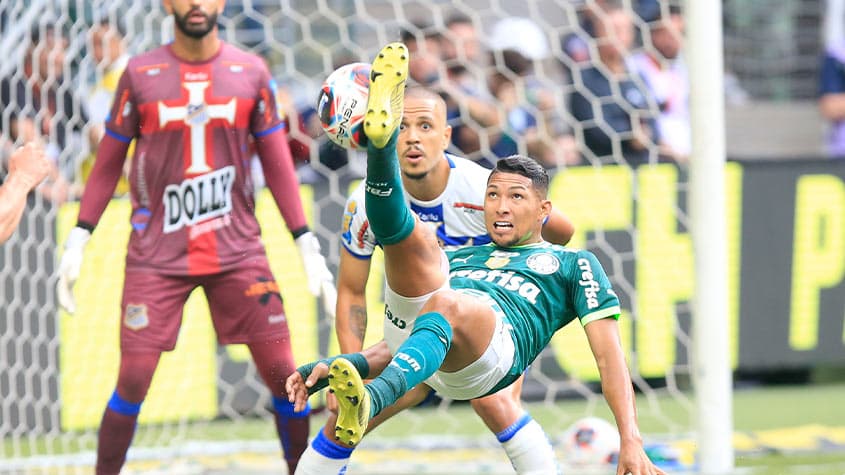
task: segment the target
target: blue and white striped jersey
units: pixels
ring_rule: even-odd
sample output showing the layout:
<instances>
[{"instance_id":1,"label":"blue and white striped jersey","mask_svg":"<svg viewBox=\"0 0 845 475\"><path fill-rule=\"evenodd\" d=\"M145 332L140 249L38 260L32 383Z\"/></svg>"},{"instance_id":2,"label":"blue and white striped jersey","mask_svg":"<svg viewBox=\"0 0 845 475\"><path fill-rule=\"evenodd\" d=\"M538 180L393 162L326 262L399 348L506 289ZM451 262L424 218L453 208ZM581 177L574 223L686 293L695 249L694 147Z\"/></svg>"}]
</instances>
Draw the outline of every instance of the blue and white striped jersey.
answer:
<instances>
[{"instance_id":1,"label":"blue and white striped jersey","mask_svg":"<svg viewBox=\"0 0 845 475\"><path fill-rule=\"evenodd\" d=\"M467 159L445 153L444 159L448 161L451 168L447 185L443 193L431 202L418 200L405 193L406 199L421 221L428 223L435 231L441 246L445 249L454 249L470 245L488 244L490 240L485 227L483 209L484 197L489 170ZM342 243L352 255L362 258L370 258L378 244L369 226L364 204L365 196L363 180L347 199L342 226Z\"/></svg>"}]
</instances>

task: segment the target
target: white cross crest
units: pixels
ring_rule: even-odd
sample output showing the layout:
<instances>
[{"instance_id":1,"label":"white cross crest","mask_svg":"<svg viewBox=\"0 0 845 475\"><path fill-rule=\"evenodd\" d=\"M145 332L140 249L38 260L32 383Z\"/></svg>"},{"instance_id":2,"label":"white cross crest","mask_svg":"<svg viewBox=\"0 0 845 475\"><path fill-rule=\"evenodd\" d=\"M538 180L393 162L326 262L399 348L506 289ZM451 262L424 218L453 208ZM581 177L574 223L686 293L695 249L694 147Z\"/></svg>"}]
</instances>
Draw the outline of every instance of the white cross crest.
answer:
<instances>
[{"instance_id":1,"label":"white cross crest","mask_svg":"<svg viewBox=\"0 0 845 475\"><path fill-rule=\"evenodd\" d=\"M230 125L234 125L236 109L236 98L231 98L227 103L207 104L204 91L209 87L210 81L200 82L183 82L183 87L188 90L188 100L186 104L181 106L167 106L162 101L158 102L159 127L163 128L171 121L183 121L190 130L190 148L191 164L185 173L196 174L212 171L206 160L206 126L211 119L225 119Z\"/></svg>"}]
</instances>

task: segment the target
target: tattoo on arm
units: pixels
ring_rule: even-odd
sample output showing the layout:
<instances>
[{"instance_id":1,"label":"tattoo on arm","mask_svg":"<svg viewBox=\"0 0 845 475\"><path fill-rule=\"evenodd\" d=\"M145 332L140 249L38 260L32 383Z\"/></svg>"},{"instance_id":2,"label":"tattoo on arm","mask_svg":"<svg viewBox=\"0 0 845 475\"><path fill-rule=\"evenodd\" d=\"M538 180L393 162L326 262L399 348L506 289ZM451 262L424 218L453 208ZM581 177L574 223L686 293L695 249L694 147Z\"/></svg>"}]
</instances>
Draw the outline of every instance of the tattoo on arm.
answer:
<instances>
[{"instance_id":1,"label":"tattoo on arm","mask_svg":"<svg viewBox=\"0 0 845 475\"><path fill-rule=\"evenodd\" d=\"M363 342L366 332L367 322L367 312L366 307L355 305L350 306L349 319L349 323L350 329L356 337L360 339Z\"/></svg>"}]
</instances>

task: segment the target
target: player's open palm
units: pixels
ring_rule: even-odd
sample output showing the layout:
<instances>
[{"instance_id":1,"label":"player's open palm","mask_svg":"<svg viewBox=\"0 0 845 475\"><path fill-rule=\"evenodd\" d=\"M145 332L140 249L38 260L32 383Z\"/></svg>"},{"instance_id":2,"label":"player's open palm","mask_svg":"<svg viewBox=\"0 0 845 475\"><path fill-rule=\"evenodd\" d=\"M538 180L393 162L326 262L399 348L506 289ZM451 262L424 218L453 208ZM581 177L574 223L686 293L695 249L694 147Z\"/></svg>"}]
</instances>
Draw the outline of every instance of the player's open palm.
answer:
<instances>
[{"instance_id":1,"label":"player's open palm","mask_svg":"<svg viewBox=\"0 0 845 475\"><path fill-rule=\"evenodd\" d=\"M623 443L620 449L619 457L616 474L619 475L666 475L665 472L655 466L648 457L640 444Z\"/></svg>"}]
</instances>

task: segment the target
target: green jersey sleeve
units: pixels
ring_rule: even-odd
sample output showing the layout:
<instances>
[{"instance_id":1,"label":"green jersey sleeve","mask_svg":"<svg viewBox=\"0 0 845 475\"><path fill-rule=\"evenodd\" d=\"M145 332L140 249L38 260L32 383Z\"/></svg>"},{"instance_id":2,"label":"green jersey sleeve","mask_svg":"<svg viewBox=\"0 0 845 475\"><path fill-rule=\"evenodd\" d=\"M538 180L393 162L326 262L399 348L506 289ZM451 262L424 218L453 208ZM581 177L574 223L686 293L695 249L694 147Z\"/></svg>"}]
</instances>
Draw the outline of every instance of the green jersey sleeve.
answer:
<instances>
[{"instance_id":1,"label":"green jersey sleeve","mask_svg":"<svg viewBox=\"0 0 845 475\"><path fill-rule=\"evenodd\" d=\"M582 326L599 319L608 318L618 319L621 311L619 301L601 264L592 252L581 249L574 258L574 267L571 271L572 281L571 285L574 307Z\"/></svg>"}]
</instances>

